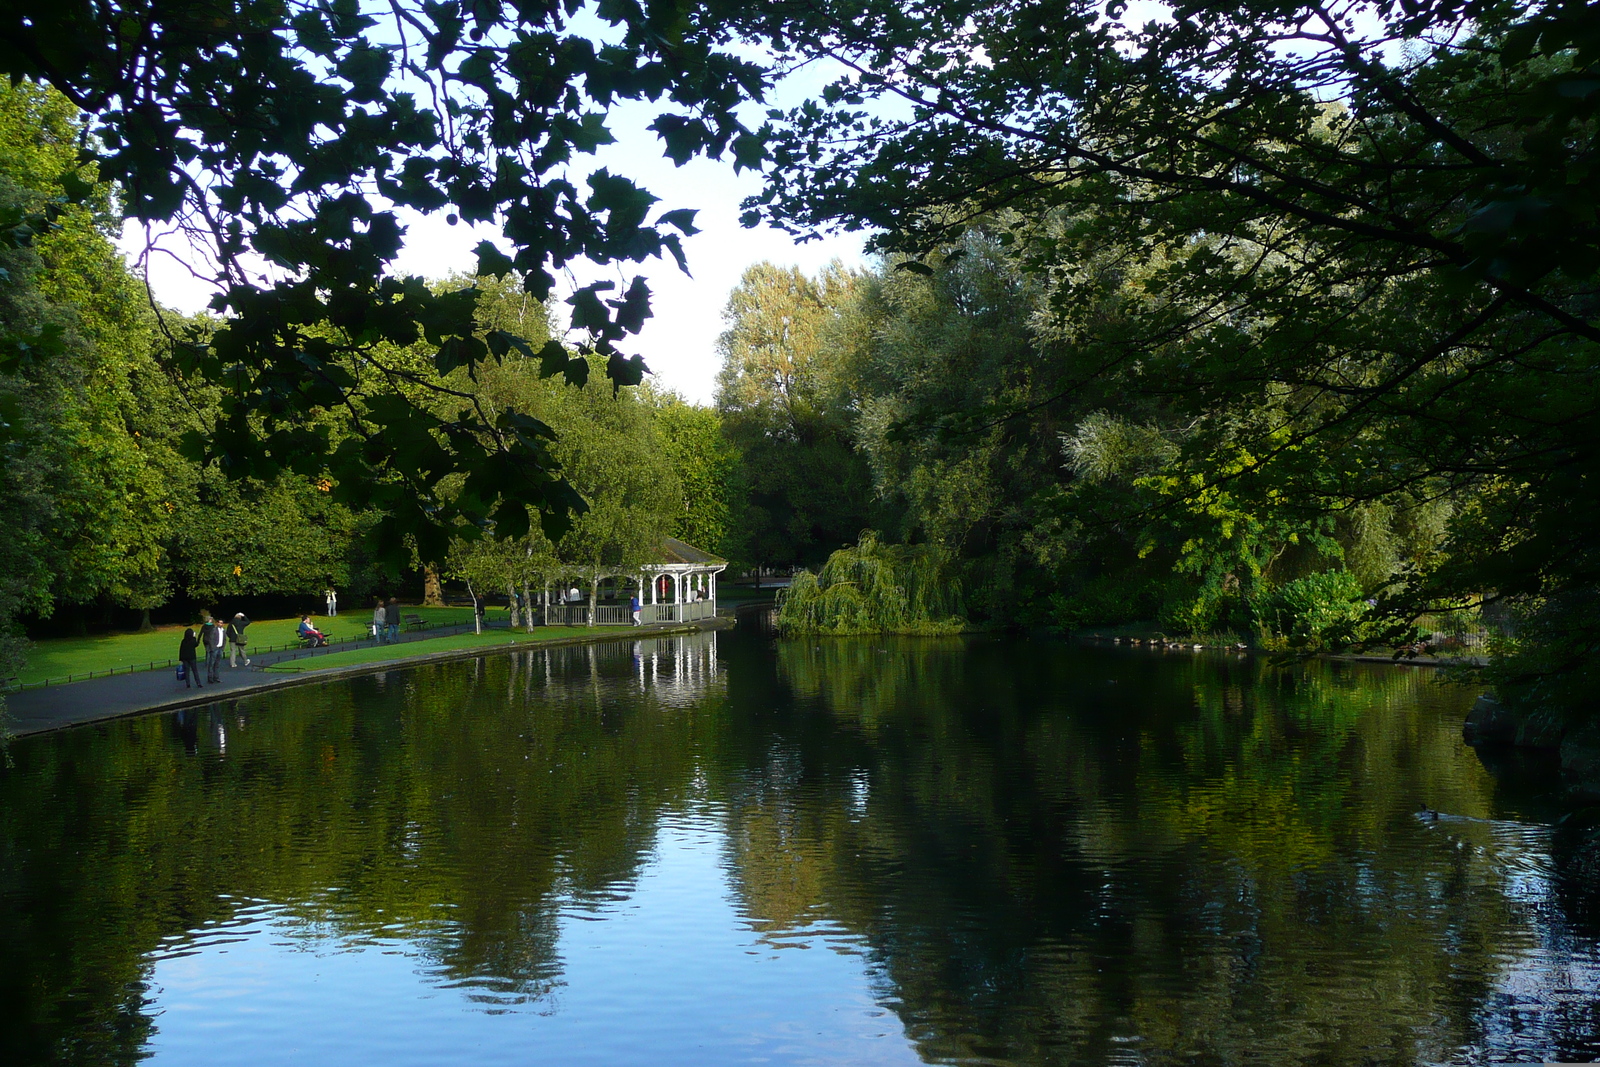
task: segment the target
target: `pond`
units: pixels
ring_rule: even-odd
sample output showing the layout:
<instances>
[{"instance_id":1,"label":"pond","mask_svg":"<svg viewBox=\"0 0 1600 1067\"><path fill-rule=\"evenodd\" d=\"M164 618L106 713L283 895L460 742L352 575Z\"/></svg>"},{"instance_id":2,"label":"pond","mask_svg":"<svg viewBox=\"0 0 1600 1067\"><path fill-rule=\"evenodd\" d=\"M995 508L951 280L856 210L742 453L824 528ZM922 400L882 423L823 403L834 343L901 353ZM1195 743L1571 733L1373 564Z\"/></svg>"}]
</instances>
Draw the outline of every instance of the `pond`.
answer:
<instances>
[{"instance_id":1,"label":"pond","mask_svg":"<svg viewBox=\"0 0 1600 1067\"><path fill-rule=\"evenodd\" d=\"M1471 692L1439 685L1426 670L1325 662L1284 668L1233 656L1115 651L1006 639L782 641L741 631L538 650L418 667L12 742L0 783L0 1058L6 1064L826 1064L1413 1064L1592 1059L1600 1055L1600 908L1572 867L1547 766L1486 767L1459 739ZM1422 802L1447 814L1429 822L1414 814Z\"/></svg>"}]
</instances>

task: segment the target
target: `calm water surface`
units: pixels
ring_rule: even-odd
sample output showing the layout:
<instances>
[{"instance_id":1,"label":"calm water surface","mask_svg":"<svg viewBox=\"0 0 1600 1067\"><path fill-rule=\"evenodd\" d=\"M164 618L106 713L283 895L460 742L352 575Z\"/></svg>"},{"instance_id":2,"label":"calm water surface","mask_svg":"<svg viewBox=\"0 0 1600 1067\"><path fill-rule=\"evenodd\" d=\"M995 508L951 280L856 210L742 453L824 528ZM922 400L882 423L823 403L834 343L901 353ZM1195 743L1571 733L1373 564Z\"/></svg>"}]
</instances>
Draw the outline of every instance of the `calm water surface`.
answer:
<instances>
[{"instance_id":1,"label":"calm water surface","mask_svg":"<svg viewBox=\"0 0 1600 1067\"><path fill-rule=\"evenodd\" d=\"M1549 766L1486 767L1458 738L1470 692L1437 686L1425 671L1324 663L1284 669L1232 658L1115 652L1006 640L778 642L756 631L548 650L400 671L12 743L0 783L0 1063L205 1064L1413 1064L1600 1058L1600 916L1595 889L1574 877ZM1412 815L1421 801L1450 814L1435 824Z\"/></svg>"}]
</instances>

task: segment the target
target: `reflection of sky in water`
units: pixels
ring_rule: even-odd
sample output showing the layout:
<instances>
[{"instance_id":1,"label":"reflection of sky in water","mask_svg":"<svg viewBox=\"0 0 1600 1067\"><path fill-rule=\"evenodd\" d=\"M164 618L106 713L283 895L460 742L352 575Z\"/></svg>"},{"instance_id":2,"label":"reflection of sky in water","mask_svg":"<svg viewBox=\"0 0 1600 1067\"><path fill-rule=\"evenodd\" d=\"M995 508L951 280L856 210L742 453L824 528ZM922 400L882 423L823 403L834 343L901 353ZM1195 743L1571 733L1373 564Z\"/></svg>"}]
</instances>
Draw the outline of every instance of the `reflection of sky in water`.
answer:
<instances>
[{"instance_id":1,"label":"reflection of sky in water","mask_svg":"<svg viewBox=\"0 0 1600 1067\"><path fill-rule=\"evenodd\" d=\"M1591 939L1571 935L1556 893L1552 848L1553 830L1548 826L1446 815L1424 827L1438 836L1439 849L1470 854L1475 881L1504 897L1508 910L1521 921L1512 928L1518 937L1501 945L1493 985L1486 991L1477 1018L1483 1037L1474 1045L1457 1049L1449 1063L1542 1062L1547 1052L1547 1034L1555 1017L1579 1018L1600 1000L1600 947Z\"/></svg>"},{"instance_id":2,"label":"reflection of sky in water","mask_svg":"<svg viewBox=\"0 0 1600 1067\"><path fill-rule=\"evenodd\" d=\"M677 817L665 825L636 885L598 902L564 905L559 920L560 975L539 996L508 996L441 976L412 939L340 937L309 929L282 908L264 904L242 909L237 922L211 926L155 955L149 995L158 1030L149 1050L156 1064L382 1063L387 1064L698 1064L743 1063L913 1064L918 1062L896 1018L874 1000L868 963L847 937L827 927L759 939L739 917L729 895L714 818L704 814ZM432 935L447 935L451 922L443 916Z\"/></svg>"}]
</instances>

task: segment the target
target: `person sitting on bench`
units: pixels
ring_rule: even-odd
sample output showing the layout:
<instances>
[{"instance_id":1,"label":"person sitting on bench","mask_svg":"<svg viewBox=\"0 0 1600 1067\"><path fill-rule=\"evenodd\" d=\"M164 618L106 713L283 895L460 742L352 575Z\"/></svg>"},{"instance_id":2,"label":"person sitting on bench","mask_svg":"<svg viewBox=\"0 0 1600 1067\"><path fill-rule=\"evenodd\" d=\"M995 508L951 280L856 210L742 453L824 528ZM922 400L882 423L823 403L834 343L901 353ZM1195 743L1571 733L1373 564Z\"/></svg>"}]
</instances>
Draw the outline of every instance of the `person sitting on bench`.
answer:
<instances>
[{"instance_id":1,"label":"person sitting on bench","mask_svg":"<svg viewBox=\"0 0 1600 1067\"><path fill-rule=\"evenodd\" d=\"M312 625L310 615L302 615L301 620L297 628L297 633L300 638L308 643L309 647L326 647L328 638Z\"/></svg>"}]
</instances>

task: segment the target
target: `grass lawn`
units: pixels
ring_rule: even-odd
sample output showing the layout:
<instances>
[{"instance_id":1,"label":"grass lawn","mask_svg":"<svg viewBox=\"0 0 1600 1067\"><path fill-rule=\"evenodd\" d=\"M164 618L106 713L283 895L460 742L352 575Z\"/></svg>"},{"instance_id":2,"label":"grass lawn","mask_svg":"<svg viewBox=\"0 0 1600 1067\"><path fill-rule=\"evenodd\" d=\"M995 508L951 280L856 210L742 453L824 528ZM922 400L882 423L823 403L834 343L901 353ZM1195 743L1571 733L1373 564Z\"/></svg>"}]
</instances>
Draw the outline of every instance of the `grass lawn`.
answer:
<instances>
[{"instance_id":1,"label":"grass lawn","mask_svg":"<svg viewBox=\"0 0 1600 1067\"><path fill-rule=\"evenodd\" d=\"M480 634L468 633L410 642L397 646L378 646L316 655L282 663L266 668L268 672L312 671L389 661L399 658L466 649L501 647L510 644L536 643L566 638L594 636L628 637L631 627L538 627L533 633L498 629Z\"/></svg>"},{"instance_id":2,"label":"grass lawn","mask_svg":"<svg viewBox=\"0 0 1600 1067\"><path fill-rule=\"evenodd\" d=\"M18 678L27 685L48 680L65 681L68 676L86 676L91 670L98 675L110 669L147 668L152 662L160 667L170 660L175 662L184 626L165 626L148 633L117 633L36 641ZM295 632L299 617L253 620L247 632L252 651L298 643ZM332 619L314 615L312 622L332 639L347 640L365 636L371 617L371 608L344 612ZM425 608L402 606L402 615L420 615L430 627L471 623L471 607Z\"/></svg>"}]
</instances>

